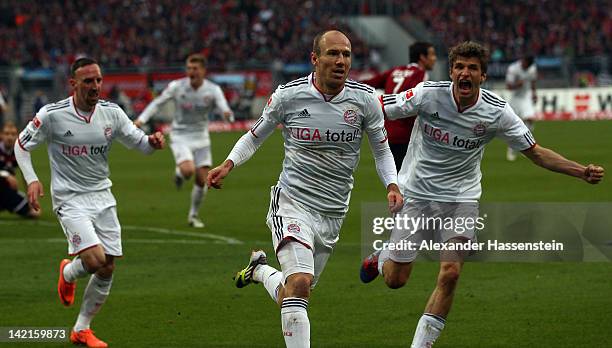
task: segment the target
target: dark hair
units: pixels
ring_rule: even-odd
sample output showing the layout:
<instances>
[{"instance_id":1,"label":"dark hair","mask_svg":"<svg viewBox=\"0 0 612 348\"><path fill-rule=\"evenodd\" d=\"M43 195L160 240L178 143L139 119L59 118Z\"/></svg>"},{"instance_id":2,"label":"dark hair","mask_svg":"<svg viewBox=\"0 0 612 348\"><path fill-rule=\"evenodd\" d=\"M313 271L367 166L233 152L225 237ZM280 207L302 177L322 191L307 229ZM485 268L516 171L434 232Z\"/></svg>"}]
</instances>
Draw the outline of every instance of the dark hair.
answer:
<instances>
[{"instance_id":1,"label":"dark hair","mask_svg":"<svg viewBox=\"0 0 612 348\"><path fill-rule=\"evenodd\" d=\"M201 54L190 54L187 59L187 63L196 63L200 64L203 68L206 68L207 60L205 56Z\"/></svg>"},{"instance_id":2,"label":"dark hair","mask_svg":"<svg viewBox=\"0 0 612 348\"><path fill-rule=\"evenodd\" d=\"M526 63L528 67L532 65L533 64L535 59L533 55L529 54L525 56L524 55L523 59Z\"/></svg>"},{"instance_id":3,"label":"dark hair","mask_svg":"<svg viewBox=\"0 0 612 348\"><path fill-rule=\"evenodd\" d=\"M475 57L479 59L482 72L485 73L487 72L487 68L489 56L488 50L482 45L472 41L466 41L455 46L450 49L449 54L449 63L452 71L453 64L459 56L468 58Z\"/></svg>"},{"instance_id":4,"label":"dark hair","mask_svg":"<svg viewBox=\"0 0 612 348\"><path fill-rule=\"evenodd\" d=\"M410 63L418 63L420 59L420 56L423 55L427 56L429 48L434 46L431 43L427 42L420 42L420 41L412 44L409 48L409 53Z\"/></svg>"},{"instance_id":5,"label":"dark hair","mask_svg":"<svg viewBox=\"0 0 612 348\"><path fill-rule=\"evenodd\" d=\"M80 68L85 66L94 64L99 65L97 61L91 58L84 57L78 59L72 63L70 70L70 76L74 78L77 70Z\"/></svg>"},{"instance_id":6,"label":"dark hair","mask_svg":"<svg viewBox=\"0 0 612 348\"><path fill-rule=\"evenodd\" d=\"M321 54L321 50L320 43L323 36L327 33L332 31L336 31L339 32L348 38L347 34L338 29L328 29L318 33L314 38L313 41L313 47L312 51L318 56Z\"/></svg>"}]
</instances>

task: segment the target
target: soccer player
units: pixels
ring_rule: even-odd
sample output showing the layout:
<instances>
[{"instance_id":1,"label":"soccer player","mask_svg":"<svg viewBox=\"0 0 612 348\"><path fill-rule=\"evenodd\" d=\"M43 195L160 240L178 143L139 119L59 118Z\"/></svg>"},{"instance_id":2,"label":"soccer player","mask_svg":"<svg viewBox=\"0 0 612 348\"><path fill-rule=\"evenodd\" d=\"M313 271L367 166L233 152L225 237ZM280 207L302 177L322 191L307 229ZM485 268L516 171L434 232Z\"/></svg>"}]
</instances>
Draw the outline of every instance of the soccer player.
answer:
<instances>
[{"instance_id":1,"label":"soccer player","mask_svg":"<svg viewBox=\"0 0 612 348\"><path fill-rule=\"evenodd\" d=\"M384 89L384 94L398 93L414 87L420 82L429 80L427 72L433 69L437 59L435 49L431 43L425 42L416 42L409 47L410 64L403 66L398 66L388 70L367 80L361 81L377 89ZM407 150L415 118L407 118L395 120L385 119L385 128L388 134L389 146L393 155L397 171L399 171Z\"/></svg>"},{"instance_id":2,"label":"soccer player","mask_svg":"<svg viewBox=\"0 0 612 348\"><path fill-rule=\"evenodd\" d=\"M69 255L77 257L72 260L66 259L61 261L59 269L58 294L63 305L70 306L74 303L77 279L92 275L85 289L79 314L70 336L71 342L92 347L107 347L106 343L98 339L90 328L90 324L109 294L115 265L114 258L122 256L121 230L116 211L116 202L110 190L112 184L109 178L108 156L112 142L116 139L129 148L135 148L146 154L164 147L164 136L159 132L148 136L135 126L117 105L99 99L103 79L100 67L94 59L80 58L73 63L70 70L70 84L74 91L72 96L58 102L44 106L21 133L15 146L15 154L28 186L27 196L34 209L39 209L39 197L43 196L43 187L33 168L29 151L46 141L51 167L51 192L53 208L67 238Z\"/></svg>"},{"instance_id":3,"label":"soccer player","mask_svg":"<svg viewBox=\"0 0 612 348\"><path fill-rule=\"evenodd\" d=\"M222 181L234 167L242 164L250 158L267 137L271 135L279 123L283 125L285 156L279 182L271 188L271 202L266 222L272 233L273 246L281 267L280 271L267 265L266 254L261 250L252 252L249 265L235 276L236 286L240 288L252 283L262 282L272 299L281 307L282 332L287 347L310 347L310 327L307 311L311 288L315 286L338 239L340 229L347 211L353 183L353 172L358 164L363 133L367 133L379 176L388 191L387 197L390 209L394 211L400 207L403 201L396 184L396 173L388 144L380 105L371 87L347 79L351 63L351 42L342 32L328 29L314 38L311 62L314 66L314 73L280 86L270 97L261 117L248 132L239 139L225 162L208 173L208 184L221 189Z\"/></svg>"},{"instance_id":4,"label":"soccer player","mask_svg":"<svg viewBox=\"0 0 612 348\"><path fill-rule=\"evenodd\" d=\"M451 49L449 56L451 81L441 82L425 82L403 93L382 96L384 114L390 119L395 119L418 116L404 163L398 177L402 194L407 198L400 213L403 217L416 219L420 217L458 220L478 217L478 201L481 195L481 179L480 164L484 151L484 145L497 136L507 142L513 149L520 151L536 164L546 169L583 179L588 183L595 184L603 180L604 168L592 164L585 166L566 159L553 151L537 144L530 131L507 103L495 94L479 87L487 77L487 51L479 44L472 42L464 42ZM442 252L436 286L419 321L412 343L412 348L431 347L444 327L453 299L454 292L462 269L464 253ZM384 250L372 254L364 260L361 270L361 280L368 283L381 273L387 286L395 290L404 286L411 272L418 251L405 248L405 250ZM446 230L439 226L431 231L402 229L395 226L391 234L391 243L414 242L418 244L432 233L438 243L464 243L476 238L473 229L464 231Z\"/></svg>"},{"instance_id":5,"label":"soccer player","mask_svg":"<svg viewBox=\"0 0 612 348\"><path fill-rule=\"evenodd\" d=\"M16 178L16 172L18 167L14 152L14 147L18 132L16 125L10 121L5 123L2 129L2 135L0 143L0 211L6 210L24 217L31 218L38 218L42 212L33 208L29 203L25 195L18 190L18 182Z\"/></svg>"},{"instance_id":6,"label":"soccer player","mask_svg":"<svg viewBox=\"0 0 612 348\"><path fill-rule=\"evenodd\" d=\"M511 92L511 96L509 100L510 105L515 112L523 121L532 133L534 129L535 110L534 106L537 101L536 87L537 73L537 68L534 61L534 57L530 55L526 55L521 59L509 65L506 75L506 81L507 87ZM516 152L510 147L507 148L507 160L512 161L516 160Z\"/></svg>"},{"instance_id":7,"label":"soccer player","mask_svg":"<svg viewBox=\"0 0 612 348\"><path fill-rule=\"evenodd\" d=\"M226 120L233 120L233 114L229 107L221 88L216 84L205 78L206 70L206 58L200 54L194 54L187 57L186 68L187 77L170 82L163 92L148 105L135 122L136 126L140 127L159 111L160 106L170 101L174 102L176 111L172 125L170 146L174 156L176 165L175 172L175 183L178 189L182 186L183 182L195 174L195 181L191 194L191 204L188 216L188 225L197 228L203 228L204 224L199 217L199 210L207 192L206 180L209 168L212 164L211 146L208 125L209 114L216 108L221 110Z\"/></svg>"}]
</instances>

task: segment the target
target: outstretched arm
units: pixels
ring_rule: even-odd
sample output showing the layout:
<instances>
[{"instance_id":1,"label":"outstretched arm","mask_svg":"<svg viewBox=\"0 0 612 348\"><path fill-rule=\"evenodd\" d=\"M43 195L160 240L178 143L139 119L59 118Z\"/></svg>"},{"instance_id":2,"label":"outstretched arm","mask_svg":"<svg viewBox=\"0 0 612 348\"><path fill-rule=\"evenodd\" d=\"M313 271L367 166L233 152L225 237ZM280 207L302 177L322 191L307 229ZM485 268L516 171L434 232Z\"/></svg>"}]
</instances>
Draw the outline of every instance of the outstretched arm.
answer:
<instances>
[{"instance_id":1,"label":"outstretched arm","mask_svg":"<svg viewBox=\"0 0 612 348\"><path fill-rule=\"evenodd\" d=\"M163 149L165 144L165 139L162 133L158 131L153 134L149 135L146 134L134 124L129 119L121 109L118 116L119 120L119 130L118 139L125 147L132 149L137 149L145 154L150 154L155 150Z\"/></svg>"},{"instance_id":2,"label":"outstretched arm","mask_svg":"<svg viewBox=\"0 0 612 348\"><path fill-rule=\"evenodd\" d=\"M267 138L272 134L276 127L277 123L271 121L261 117L248 132L241 137L234 146L224 163L213 169L209 173L207 179L207 186L221 189L223 180L235 166L241 165L251 158L256 151Z\"/></svg>"},{"instance_id":3,"label":"outstretched arm","mask_svg":"<svg viewBox=\"0 0 612 348\"><path fill-rule=\"evenodd\" d=\"M597 184L603 179L604 173L604 169L603 167L591 164L585 166L565 158L559 154L551 150L538 145L536 145L531 148L521 152L534 163L542 167L552 171L576 177L582 179L591 184Z\"/></svg>"},{"instance_id":4,"label":"outstretched arm","mask_svg":"<svg viewBox=\"0 0 612 348\"><path fill-rule=\"evenodd\" d=\"M34 210L38 211L40 210L39 197L44 197L44 189L42 184L39 180L34 170L32 163L30 152L24 149L16 142L14 149L15 156L24 178L27 184L27 193L28 201Z\"/></svg>"},{"instance_id":5,"label":"outstretched arm","mask_svg":"<svg viewBox=\"0 0 612 348\"><path fill-rule=\"evenodd\" d=\"M43 185L39 180L33 168L30 151L34 149L42 143L46 141L50 123L48 117L45 105L28 124L24 130L20 134L14 146L14 151L17 162L22 172L23 177L27 184L27 194L29 203L36 211L40 211L40 205L38 201L39 197L44 197L44 192Z\"/></svg>"},{"instance_id":6,"label":"outstretched arm","mask_svg":"<svg viewBox=\"0 0 612 348\"><path fill-rule=\"evenodd\" d=\"M164 104L172 99L174 95L174 91L176 87L176 83L173 81L166 87L160 95L151 101L134 122L135 125L140 128L142 125L147 123L150 118L158 112L160 107Z\"/></svg>"},{"instance_id":7,"label":"outstretched arm","mask_svg":"<svg viewBox=\"0 0 612 348\"><path fill-rule=\"evenodd\" d=\"M403 205L403 198L397 184L397 173L394 160L388 144L386 133L383 127L379 130L368 133L369 144L372 150L375 162L377 172L381 181L386 187L388 192L387 197L390 211L394 213L400 210Z\"/></svg>"}]
</instances>

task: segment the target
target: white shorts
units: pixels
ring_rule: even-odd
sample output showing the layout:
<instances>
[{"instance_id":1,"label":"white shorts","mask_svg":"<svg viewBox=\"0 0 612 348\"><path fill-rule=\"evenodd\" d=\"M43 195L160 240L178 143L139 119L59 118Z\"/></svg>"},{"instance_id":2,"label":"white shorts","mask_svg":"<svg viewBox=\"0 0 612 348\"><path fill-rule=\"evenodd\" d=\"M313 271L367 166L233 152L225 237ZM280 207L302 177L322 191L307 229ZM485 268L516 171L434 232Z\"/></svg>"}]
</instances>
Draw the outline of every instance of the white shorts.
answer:
<instances>
[{"instance_id":1,"label":"white shorts","mask_svg":"<svg viewBox=\"0 0 612 348\"><path fill-rule=\"evenodd\" d=\"M334 218L322 215L288 197L279 186L272 186L271 191L271 198L269 210L267 217L267 224L271 231L273 243L283 274L283 284L287 277L296 273L305 273L313 275L312 287L315 286L338 239L344 217Z\"/></svg>"},{"instance_id":2,"label":"white shorts","mask_svg":"<svg viewBox=\"0 0 612 348\"><path fill-rule=\"evenodd\" d=\"M523 120L529 120L535 118L535 109L532 101L526 99L524 100L512 100L510 104L515 113Z\"/></svg>"},{"instance_id":3,"label":"white shorts","mask_svg":"<svg viewBox=\"0 0 612 348\"><path fill-rule=\"evenodd\" d=\"M175 161L176 165L186 161L193 161L196 168L203 167L208 167L212 166L212 159L211 148L210 146L200 147L194 147L184 142L172 141L170 145Z\"/></svg>"},{"instance_id":4,"label":"white shorts","mask_svg":"<svg viewBox=\"0 0 612 348\"><path fill-rule=\"evenodd\" d=\"M79 194L72 199L62 204L55 212L66 236L68 243L68 253L72 256L76 255L85 250L101 244L106 254L114 256L122 256L121 229L116 211L116 202L110 190Z\"/></svg>"},{"instance_id":5,"label":"white shorts","mask_svg":"<svg viewBox=\"0 0 612 348\"><path fill-rule=\"evenodd\" d=\"M476 243L475 224L471 224L471 228L461 225L461 222L468 218L474 219L478 218L479 207L477 202L445 202L423 201L406 201L402 209L397 215L408 218L419 219L418 227L415 231L395 226L391 234L390 243L412 242L418 246L424 241L432 241L435 243L445 243L452 239L458 238ZM397 262L406 263L414 261L418 254L418 250L399 250L390 250L390 259ZM438 223L437 221L445 222L452 220L454 228L448 229L451 225ZM439 220L431 220L428 224L424 224L424 219L429 218L439 218Z\"/></svg>"}]
</instances>

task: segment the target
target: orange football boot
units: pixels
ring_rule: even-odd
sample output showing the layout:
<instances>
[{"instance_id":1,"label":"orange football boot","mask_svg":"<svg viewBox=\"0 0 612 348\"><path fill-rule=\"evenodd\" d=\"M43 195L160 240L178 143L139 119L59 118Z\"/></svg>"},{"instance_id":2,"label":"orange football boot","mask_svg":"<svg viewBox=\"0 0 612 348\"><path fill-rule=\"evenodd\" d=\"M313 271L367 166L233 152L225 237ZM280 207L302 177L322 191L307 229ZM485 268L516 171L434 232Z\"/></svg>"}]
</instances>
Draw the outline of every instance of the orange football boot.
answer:
<instances>
[{"instance_id":1,"label":"orange football boot","mask_svg":"<svg viewBox=\"0 0 612 348\"><path fill-rule=\"evenodd\" d=\"M76 345L84 345L88 347L95 348L104 348L108 347L108 344L102 341L96 337L91 329L86 329L76 332L73 330L71 331L70 338L71 342Z\"/></svg>"},{"instance_id":2,"label":"orange football boot","mask_svg":"<svg viewBox=\"0 0 612 348\"><path fill-rule=\"evenodd\" d=\"M60 264L59 276L58 285L58 293L60 300L64 306L70 306L74 303L76 288L76 282L70 283L65 280L63 275L63 271L66 265L67 265L72 261L68 259L63 259Z\"/></svg>"}]
</instances>

